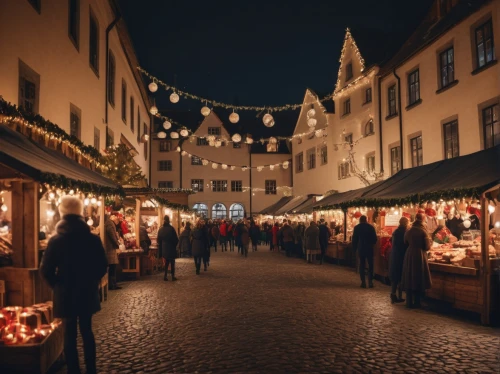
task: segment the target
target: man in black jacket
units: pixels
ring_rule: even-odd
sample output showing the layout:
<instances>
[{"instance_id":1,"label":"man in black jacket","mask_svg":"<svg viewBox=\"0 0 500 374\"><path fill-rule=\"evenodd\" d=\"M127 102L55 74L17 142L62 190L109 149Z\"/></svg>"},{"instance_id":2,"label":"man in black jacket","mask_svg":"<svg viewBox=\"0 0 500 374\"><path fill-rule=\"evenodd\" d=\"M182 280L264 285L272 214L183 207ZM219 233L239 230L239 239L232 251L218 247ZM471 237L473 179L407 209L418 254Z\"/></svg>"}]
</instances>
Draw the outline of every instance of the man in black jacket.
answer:
<instances>
[{"instance_id":1,"label":"man in black jacket","mask_svg":"<svg viewBox=\"0 0 500 374\"><path fill-rule=\"evenodd\" d=\"M177 234L175 230L170 224L170 217L167 215L165 215L163 225L158 232L157 241L160 255L165 259L165 267L164 280L167 281L168 280L167 275L169 263L171 267L172 282L178 280L175 276L175 260L177 257L177 250L178 238Z\"/></svg>"},{"instance_id":2,"label":"man in black jacket","mask_svg":"<svg viewBox=\"0 0 500 374\"><path fill-rule=\"evenodd\" d=\"M329 228L327 227L324 219L321 219L319 227L319 240L321 252L321 259L320 264L323 264L325 254L329 239L331 235Z\"/></svg>"},{"instance_id":3,"label":"man in black jacket","mask_svg":"<svg viewBox=\"0 0 500 374\"><path fill-rule=\"evenodd\" d=\"M374 254L374 250L373 248L377 241L377 235L374 227L367 222L367 216L361 216L359 223L354 229L352 241L353 250L358 252L359 260L359 272L361 280L361 287L366 289L365 276L365 266L366 260L368 261L369 271L368 275L369 287L373 289Z\"/></svg>"},{"instance_id":4,"label":"man in black jacket","mask_svg":"<svg viewBox=\"0 0 500 374\"><path fill-rule=\"evenodd\" d=\"M84 345L84 354L87 373L96 373L96 345L91 326L92 315L100 310L100 302L98 292L99 283L107 270L107 257L100 238L92 233L83 218L83 204L81 200L72 196L64 196L58 208L62 219L56 226L57 234L50 239L42 261L40 270L42 275L54 291L54 317L62 318L64 331L64 351L68 368L68 373L80 373L77 346L77 322L79 325Z\"/></svg>"}]
</instances>

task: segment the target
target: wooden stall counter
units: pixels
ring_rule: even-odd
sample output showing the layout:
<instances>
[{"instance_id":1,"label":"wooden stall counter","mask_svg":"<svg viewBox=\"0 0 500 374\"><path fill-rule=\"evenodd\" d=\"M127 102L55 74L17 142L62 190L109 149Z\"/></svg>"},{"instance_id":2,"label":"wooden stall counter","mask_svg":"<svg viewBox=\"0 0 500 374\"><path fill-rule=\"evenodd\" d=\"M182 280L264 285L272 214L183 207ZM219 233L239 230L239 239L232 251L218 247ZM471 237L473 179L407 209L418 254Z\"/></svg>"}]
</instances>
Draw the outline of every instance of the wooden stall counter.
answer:
<instances>
[{"instance_id":1,"label":"wooden stall counter","mask_svg":"<svg viewBox=\"0 0 500 374\"><path fill-rule=\"evenodd\" d=\"M143 249L138 249L134 250L117 251L118 255L119 263L121 269L121 273L129 273L134 274L136 279L140 279L141 267L141 258L143 253Z\"/></svg>"}]
</instances>

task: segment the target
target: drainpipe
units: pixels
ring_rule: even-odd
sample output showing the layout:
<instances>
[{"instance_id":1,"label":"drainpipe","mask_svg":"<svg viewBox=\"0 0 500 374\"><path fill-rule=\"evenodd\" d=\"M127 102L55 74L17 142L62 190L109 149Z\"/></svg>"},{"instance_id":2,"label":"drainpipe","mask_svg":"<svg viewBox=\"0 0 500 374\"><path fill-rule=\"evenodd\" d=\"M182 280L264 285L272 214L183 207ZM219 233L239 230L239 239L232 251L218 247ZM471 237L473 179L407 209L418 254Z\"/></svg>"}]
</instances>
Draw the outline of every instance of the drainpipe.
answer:
<instances>
[{"instance_id":1,"label":"drainpipe","mask_svg":"<svg viewBox=\"0 0 500 374\"><path fill-rule=\"evenodd\" d=\"M378 80L378 105L379 135L379 142L380 164L380 171L382 175L384 173L383 152L383 146L382 117L382 109L381 88L381 77L379 77Z\"/></svg>"},{"instance_id":2,"label":"drainpipe","mask_svg":"<svg viewBox=\"0 0 500 374\"><path fill-rule=\"evenodd\" d=\"M403 138L403 127L402 116L401 95L401 90L400 86L401 82L400 77L398 76L396 72L396 68L393 68L393 73L396 78L398 82L397 86L398 92L398 103L399 119L400 147L401 151L400 155L401 169L402 171L404 168L404 159Z\"/></svg>"},{"instance_id":3,"label":"drainpipe","mask_svg":"<svg viewBox=\"0 0 500 374\"><path fill-rule=\"evenodd\" d=\"M106 70L105 79L105 115L106 131L106 135L107 137L108 123L108 91L109 89L108 76L109 70L108 72L109 60L109 35L111 31L121 18L121 14L119 12L108 26L106 29L106 57L105 62L106 60L105 72Z\"/></svg>"},{"instance_id":4,"label":"drainpipe","mask_svg":"<svg viewBox=\"0 0 500 374\"><path fill-rule=\"evenodd\" d=\"M250 163L249 173L250 179L249 177L250 187L250 200L249 198L250 204L250 217L252 217L252 198L253 194L252 187L252 158L251 145L248 145L249 149L249 165Z\"/></svg>"}]
</instances>

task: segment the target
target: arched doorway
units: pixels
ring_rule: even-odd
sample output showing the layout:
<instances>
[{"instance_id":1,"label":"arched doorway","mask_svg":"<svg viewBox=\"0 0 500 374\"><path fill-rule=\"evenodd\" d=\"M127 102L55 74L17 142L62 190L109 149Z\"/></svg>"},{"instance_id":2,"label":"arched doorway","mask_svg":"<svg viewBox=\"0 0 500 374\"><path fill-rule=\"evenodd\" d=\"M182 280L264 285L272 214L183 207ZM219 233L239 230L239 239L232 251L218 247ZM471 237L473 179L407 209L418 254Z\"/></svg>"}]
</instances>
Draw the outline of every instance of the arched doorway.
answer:
<instances>
[{"instance_id":1,"label":"arched doorway","mask_svg":"<svg viewBox=\"0 0 500 374\"><path fill-rule=\"evenodd\" d=\"M220 203L215 203L212 208L212 213L211 218L214 219L225 219L227 216L227 210L224 204Z\"/></svg>"},{"instance_id":2,"label":"arched doorway","mask_svg":"<svg viewBox=\"0 0 500 374\"><path fill-rule=\"evenodd\" d=\"M197 216L204 218L207 218L208 216L208 207L206 204L202 203L196 203L195 205L194 203L193 210L197 211L196 212Z\"/></svg>"},{"instance_id":3,"label":"arched doorway","mask_svg":"<svg viewBox=\"0 0 500 374\"><path fill-rule=\"evenodd\" d=\"M243 205L239 203L234 203L236 204L232 204L230 208L230 219L234 221L237 221L244 218L244 209Z\"/></svg>"}]
</instances>

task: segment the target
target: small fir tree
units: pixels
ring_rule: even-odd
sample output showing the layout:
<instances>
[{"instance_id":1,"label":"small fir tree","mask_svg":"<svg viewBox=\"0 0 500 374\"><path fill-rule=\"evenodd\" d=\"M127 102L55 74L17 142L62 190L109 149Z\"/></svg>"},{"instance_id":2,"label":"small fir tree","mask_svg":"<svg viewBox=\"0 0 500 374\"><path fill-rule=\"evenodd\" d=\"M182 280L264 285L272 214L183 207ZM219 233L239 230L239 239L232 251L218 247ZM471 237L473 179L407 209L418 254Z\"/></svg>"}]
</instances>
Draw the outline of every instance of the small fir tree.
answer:
<instances>
[{"instance_id":1,"label":"small fir tree","mask_svg":"<svg viewBox=\"0 0 500 374\"><path fill-rule=\"evenodd\" d=\"M129 148L125 144L112 145L106 149L104 158L105 162L104 162L108 169L104 171L104 175L112 180L121 186L131 185L132 186L139 186L146 178L138 164L134 160Z\"/></svg>"}]
</instances>

